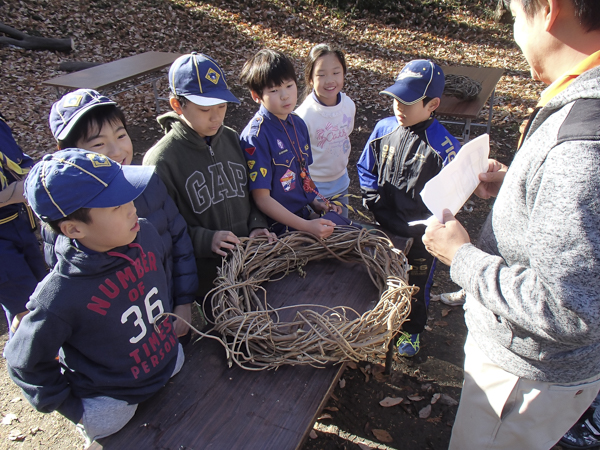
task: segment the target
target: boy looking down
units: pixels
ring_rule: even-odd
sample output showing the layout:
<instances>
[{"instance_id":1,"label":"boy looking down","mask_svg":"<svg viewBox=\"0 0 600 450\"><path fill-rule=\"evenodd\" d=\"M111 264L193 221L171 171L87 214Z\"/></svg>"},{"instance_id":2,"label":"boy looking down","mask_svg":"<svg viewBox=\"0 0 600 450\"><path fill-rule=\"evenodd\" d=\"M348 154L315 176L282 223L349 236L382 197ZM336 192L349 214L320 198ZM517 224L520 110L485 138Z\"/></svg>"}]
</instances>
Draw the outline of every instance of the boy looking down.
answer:
<instances>
[{"instance_id":1,"label":"boy looking down","mask_svg":"<svg viewBox=\"0 0 600 450\"><path fill-rule=\"evenodd\" d=\"M223 125L228 103L239 103L238 99L229 91L223 70L215 61L203 54L193 53L179 57L170 67L169 78L171 93L170 105L174 110L157 118L166 135L145 154L143 165L156 165L156 170L185 220L191 236L198 269L199 289L198 294L202 297L211 289L223 256L240 242L238 237L272 236L266 229L266 221L264 217L251 201L247 185L248 176L237 132Z\"/></svg>"},{"instance_id":2,"label":"boy looking down","mask_svg":"<svg viewBox=\"0 0 600 450\"><path fill-rule=\"evenodd\" d=\"M318 191L310 178L308 167L313 162L307 125L300 117L292 113L296 105L297 95L296 74L291 60L280 52L264 48L245 63L239 80L249 88L253 100L262 106L241 134L242 145L250 172L250 190L259 209L268 216L271 231L277 234L292 230L306 231L320 238L325 238L331 235L336 224L350 224L348 220L340 217L341 207L318 199ZM321 218L311 213L310 208L318 213L332 211L327 217Z\"/></svg>"}]
</instances>

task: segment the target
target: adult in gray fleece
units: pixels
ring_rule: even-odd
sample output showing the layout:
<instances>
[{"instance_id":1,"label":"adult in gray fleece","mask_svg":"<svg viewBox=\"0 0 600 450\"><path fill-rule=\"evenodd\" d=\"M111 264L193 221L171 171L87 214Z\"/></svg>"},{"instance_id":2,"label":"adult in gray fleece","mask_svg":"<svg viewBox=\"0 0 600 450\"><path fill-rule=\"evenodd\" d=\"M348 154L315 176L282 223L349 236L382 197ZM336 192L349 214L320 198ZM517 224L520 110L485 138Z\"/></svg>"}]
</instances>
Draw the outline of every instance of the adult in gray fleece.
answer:
<instances>
[{"instance_id":1,"label":"adult in gray fleece","mask_svg":"<svg viewBox=\"0 0 600 450\"><path fill-rule=\"evenodd\" d=\"M442 224L437 222L429 226L423 240L429 251L451 267L451 278L467 291L465 319L469 330L465 350L465 383L450 445L450 449L549 449L561 437L588 407L600 389L600 168L600 11L594 0L584 0L576 4L571 0L513 0L510 5L515 21L515 37L530 65L533 77L552 85L545 92L526 130L523 143L506 174L489 217L484 225L477 246L471 244L464 228L448 212ZM490 163L491 177L501 178L506 168L494 161Z\"/></svg>"}]
</instances>

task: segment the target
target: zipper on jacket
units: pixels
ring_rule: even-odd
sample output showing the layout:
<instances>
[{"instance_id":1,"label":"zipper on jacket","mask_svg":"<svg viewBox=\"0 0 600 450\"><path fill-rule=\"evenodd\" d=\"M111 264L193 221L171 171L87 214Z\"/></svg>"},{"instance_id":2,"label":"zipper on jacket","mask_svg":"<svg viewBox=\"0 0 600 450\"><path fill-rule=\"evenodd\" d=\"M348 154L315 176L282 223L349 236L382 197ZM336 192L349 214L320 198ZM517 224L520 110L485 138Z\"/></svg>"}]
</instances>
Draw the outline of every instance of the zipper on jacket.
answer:
<instances>
[{"instance_id":1,"label":"zipper on jacket","mask_svg":"<svg viewBox=\"0 0 600 450\"><path fill-rule=\"evenodd\" d=\"M227 220L229 224L229 228L232 228L232 223L230 207L227 201L224 203L227 214ZM213 163L217 162L215 156L215 154L213 150L211 145L207 143L213 162Z\"/></svg>"}]
</instances>

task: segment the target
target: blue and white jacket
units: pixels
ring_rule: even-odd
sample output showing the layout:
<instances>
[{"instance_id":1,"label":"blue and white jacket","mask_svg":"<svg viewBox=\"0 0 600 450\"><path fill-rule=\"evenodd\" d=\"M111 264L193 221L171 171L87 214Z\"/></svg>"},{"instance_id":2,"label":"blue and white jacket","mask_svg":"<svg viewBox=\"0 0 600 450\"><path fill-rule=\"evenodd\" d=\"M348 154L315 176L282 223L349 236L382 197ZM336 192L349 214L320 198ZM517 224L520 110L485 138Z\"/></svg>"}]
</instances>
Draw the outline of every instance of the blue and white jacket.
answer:
<instances>
[{"instance_id":1,"label":"blue and white jacket","mask_svg":"<svg viewBox=\"0 0 600 450\"><path fill-rule=\"evenodd\" d=\"M360 186L366 206L372 211L377 221L385 228L403 236L421 236L424 230L423 226L408 227L408 222L425 219L431 215L421 198L420 193L426 183L440 172L443 166L453 159L460 148L460 144L436 119L432 118L410 127L401 127L395 116L380 120L376 125L357 164Z\"/></svg>"}]
</instances>

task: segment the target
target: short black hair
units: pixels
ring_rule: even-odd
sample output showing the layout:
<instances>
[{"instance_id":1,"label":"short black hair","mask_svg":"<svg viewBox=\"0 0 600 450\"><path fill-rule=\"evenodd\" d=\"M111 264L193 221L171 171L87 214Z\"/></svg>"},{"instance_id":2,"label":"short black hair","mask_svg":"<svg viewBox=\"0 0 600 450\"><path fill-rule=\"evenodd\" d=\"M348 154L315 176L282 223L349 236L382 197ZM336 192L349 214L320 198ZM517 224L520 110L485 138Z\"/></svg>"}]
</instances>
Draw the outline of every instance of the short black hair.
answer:
<instances>
[{"instance_id":1,"label":"short black hair","mask_svg":"<svg viewBox=\"0 0 600 450\"><path fill-rule=\"evenodd\" d=\"M431 101L435 98L440 98L438 97L427 97L427 96L423 98L423 106L425 106Z\"/></svg>"},{"instance_id":2,"label":"short black hair","mask_svg":"<svg viewBox=\"0 0 600 450\"><path fill-rule=\"evenodd\" d=\"M126 120L124 115L120 108L115 105L102 105L93 108L82 116L71 130L65 139L57 141L59 149L73 148L77 148L77 143L81 140L86 140L90 137L99 132L106 123L115 124L122 123L126 130L127 127Z\"/></svg>"},{"instance_id":3,"label":"short black hair","mask_svg":"<svg viewBox=\"0 0 600 450\"><path fill-rule=\"evenodd\" d=\"M581 26L588 32L594 31L600 29L600 1L596 0L570 0L573 5L575 16L578 20ZM541 6L539 0L505 0L504 3L509 9L511 1L519 1L527 17L531 18Z\"/></svg>"},{"instance_id":4,"label":"short black hair","mask_svg":"<svg viewBox=\"0 0 600 450\"><path fill-rule=\"evenodd\" d=\"M261 97L265 89L280 85L289 80L293 80L297 84L297 78L294 66L290 58L281 52L271 49L262 49L246 62L243 67L240 76L240 82Z\"/></svg>"},{"instance_id":5,"label":"short black hair","mask_svg":"<svg viewBox=\"0 0 600 450\"><path fill-rule=\"evenodd\" d=\"M88 224L92 222L92 217L91 219L90 212L91 208L81 208L63 218L52 221L45 222L46 226L47 226L53 231L58 234L63 234L60 228L61 223L66 220L74 220L82 222Z\"/></svg>"}]
</instances>

